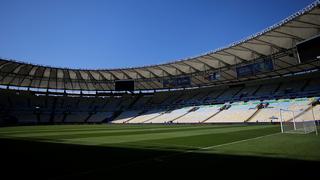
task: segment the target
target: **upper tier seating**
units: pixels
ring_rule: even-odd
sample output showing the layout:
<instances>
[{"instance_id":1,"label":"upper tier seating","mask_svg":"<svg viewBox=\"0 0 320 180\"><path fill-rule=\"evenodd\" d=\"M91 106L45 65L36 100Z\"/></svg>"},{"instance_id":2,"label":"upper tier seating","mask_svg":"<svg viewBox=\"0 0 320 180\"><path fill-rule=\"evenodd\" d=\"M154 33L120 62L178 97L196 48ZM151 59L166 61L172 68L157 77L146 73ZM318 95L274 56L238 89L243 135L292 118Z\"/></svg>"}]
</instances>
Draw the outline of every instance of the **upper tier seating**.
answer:
<instances>
[{"instance_id":1,"label":"upper tier seating","mask_svg":"<svg viewBox=\"0 0 320 180\"><path fill-rule=\"evenodd\" d=\"M279 109L288 109L294 111L294 117L298 119L313 119L313 116L320 120L319 106L315 106L312 113L310 107L310 103L316 99L311 97L316 97L320 95L320 78L312 76L306 78L296 79L292 78L289 80L286 79L268 80L261 82L251 82L248 84L237 84L230 86L220 85L222 86L194 89L187 89L180 91L170 91L156 92L153 94L130 94L98 97L78 96L67 96L66 94L50 95L43 93L34 93L26 91L10 90L0 90L0 117L8 118L9 117L14 119L21 123L98 123L112 121L115 123L220 123L230 122L232 123L251 122L280 122ZM283 112L283 119L289 121L292 117L292 113L288 112ZM258 110L256 107L260 102L269 103L269 106ZM223 104L230 104L231 108L220 111Z\"/></svg>"},{"instance_id":2,"label":"upper tier seating","mask_svg":"<svg viewBox=\"0 0 320 180\"><path fill-rule=\"evenodd\" d=\"M276 91L276 90L279 86L279 84L277 83L275 84L267 84L261 85L261 86L257 92L255 94L256 96L261 97L265 97L272 96Z\"/></svg>"},{"instance_id":3,"label":"upper tier seating","mask_svg":"<svg viewBox=\"0 0 320 180\"><path fill-rule=\"evenodd\" d=\"M88 112L73 112L69 114L67 114L67 115L64 121L64 122L69 123L84 123L89 116Z\"/></svg>"},{"instance_id":4,"label":"upper tier seating","mask_svg":"<svg viewBox=\"0 0 320 180\"><path fill-rule=\"evenodd\" d=\"M304 90L304 91L308 92L308 91L312 92L316 91L314 92L319 92L320 90L320 78L312 78L307 85Z\"/></svg>"}]
</instances>

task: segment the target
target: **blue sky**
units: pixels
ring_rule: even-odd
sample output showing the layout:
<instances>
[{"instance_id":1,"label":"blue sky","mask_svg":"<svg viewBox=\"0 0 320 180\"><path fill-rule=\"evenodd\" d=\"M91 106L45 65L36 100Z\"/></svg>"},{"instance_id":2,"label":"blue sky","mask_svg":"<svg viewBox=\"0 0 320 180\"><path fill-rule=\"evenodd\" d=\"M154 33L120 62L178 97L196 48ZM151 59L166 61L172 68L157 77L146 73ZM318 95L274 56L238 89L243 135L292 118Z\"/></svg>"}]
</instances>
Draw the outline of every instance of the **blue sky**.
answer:
<instances>
[{"instance_id":1,"label":"blue sky","mask_svg":"<svg viewBox=\"0 0 320 180\"><path fill-rule=\"evenodd\" d=\"M62 67L91 69L96 68L110 68L129 67L163 63L201 54L227 45L260 31L276 23L313 2L313 0L189 0L0 0L0 57L45 65Z\"/></svg>"}]
</instances>

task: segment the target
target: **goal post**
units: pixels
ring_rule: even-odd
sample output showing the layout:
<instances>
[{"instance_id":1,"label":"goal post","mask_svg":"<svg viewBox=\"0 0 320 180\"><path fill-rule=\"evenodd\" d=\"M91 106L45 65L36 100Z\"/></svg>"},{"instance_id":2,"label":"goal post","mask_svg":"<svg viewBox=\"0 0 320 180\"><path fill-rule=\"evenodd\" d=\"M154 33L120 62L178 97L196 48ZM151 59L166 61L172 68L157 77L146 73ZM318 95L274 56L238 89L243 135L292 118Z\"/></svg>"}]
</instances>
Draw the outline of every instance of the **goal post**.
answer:
<instances>
[{"instance_id":1,"label":"goal post","mask_svg":"<svg viewBox=\"0 0 320 180\"><path fill-rule=\"evenodd\" d=\"M314 132L318 134L317 130L313 108L314 107L311 107L307 109L294 110L284 109L280 109L280 114L279 112L280 118L281 132L284 133L295 133L306 134Z\"/></svg>"}]
</instances>

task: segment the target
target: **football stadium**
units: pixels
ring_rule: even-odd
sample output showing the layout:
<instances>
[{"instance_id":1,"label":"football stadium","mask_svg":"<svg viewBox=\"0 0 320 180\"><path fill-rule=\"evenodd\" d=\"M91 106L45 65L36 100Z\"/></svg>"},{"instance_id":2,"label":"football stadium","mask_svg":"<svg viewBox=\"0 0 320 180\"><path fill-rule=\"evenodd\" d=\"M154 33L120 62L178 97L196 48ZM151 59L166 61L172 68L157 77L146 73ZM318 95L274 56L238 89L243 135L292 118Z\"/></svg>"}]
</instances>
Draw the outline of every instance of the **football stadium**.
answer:
<instances>
[{"instance_id":1,"label":"football stadium","mask_svg":"<svg viewBox=\"0 0 320 180\"><path fill-rule=\"evenodd\" d=\"M291 176L313 177L319 176L320 154L320 135L319 137L320 108L320 2L316 1L276 24L251 36L227 46L201 55L162 64L146 64L145 66L113 69L79 69L55 67L4 58L0 58L0 139L3 168L1 174L7 174L12 177L19 176L44 179L95 178L107 177L111 172L138 172L144 174L148 172L170 172L186 174L193 172L216 174L251 175L258 172L262 176L286 177Z\"/></svg>"}]
</instances>

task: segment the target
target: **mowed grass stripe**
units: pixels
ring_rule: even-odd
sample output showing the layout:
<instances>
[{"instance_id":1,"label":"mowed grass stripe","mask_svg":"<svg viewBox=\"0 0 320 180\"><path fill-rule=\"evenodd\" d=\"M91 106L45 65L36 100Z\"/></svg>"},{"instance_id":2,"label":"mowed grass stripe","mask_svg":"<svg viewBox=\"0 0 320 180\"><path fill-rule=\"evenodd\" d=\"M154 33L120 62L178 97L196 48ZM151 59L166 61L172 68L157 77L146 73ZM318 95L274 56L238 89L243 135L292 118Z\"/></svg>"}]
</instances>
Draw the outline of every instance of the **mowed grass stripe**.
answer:
<instances>
[{"instance_id":1,"label":"mowed grass stripe","mask_svg":"<svg viewBox=\"0 0 320 180\"><path fill-rule=\"evenodd\" d=\"M62 131L39 132L37 130L36 132L32 131L16 133L4 133L0 134L0 136L2 135L16 137L44 137L44 138L52 136L52 137L56 136L58 138L60 137L75 136L75 137L79 135L79 137L83 136L86 137L86 135L90 136L96 134L99 136L99 134L108 134L112 135L114 133L119 133L119 135L129 133L149 132L153 132L165 130L173 130L194 129L200 129L215 128L232 127L236 127L235 125L229 126L219 126L215 125L215 126L211 125L205 126L169 126L153 127L149 127L148 125L143 128L129 128L125 127L113 129L97 129L85 128L81 130L73 131L66 130Z\"/></svg>"},{"instance_id":2,"label":"mowed grass stripe","mask_svg":"<svg viewBox=\"0 0 320 180\"><path fill-rule=\"evenodd\" d=\"M0 134L6 134L33 133L54 132L76 131L91 130L112 130L131 129L140 129L161 128L173 128L178 126L179 127L195 127L208 126L208 124L196 124L192 125L188 124L176 124L170 125L156 124L138 124L140 125L134 124L127 125L123 124L102 124L98 125L45 125L47 126L42 125L38 126L39 125L33 126L24 126L8 127L4 127L0 128ZM209 125L212 126L235 126L233 125ZM56 128L51 128L51 126L53 126Z\"/></svg>"},{"instance_id":3,"label":"mowed grass stripe","mask_svg":"<svg viewBox=\"0 0 320 180\"><path fill-rule=\"evenodd\" d=\"M32 133L54 132L76 131L91 130L112 130L131 129L139 129L160 128L164 128L173 127L177 125L170 126L156 125L145 124L147 125L126 125L118 124L120 125L110 124L102 124L100 125L59 125L39 126L28 126L10 127L6 127L0 128L0 134L7 134ZM198 126L200 125L178 125L180 126L187 127ZM51 126L53 126L56 128L51 128Z\"/></svg>"},{"instance_id":4,"label":"mowed grass stripe","mask_svg":"<svg viewBox=\"0 0 320 180\"><path fill-rule=\"evenodd\" d=\"M92 137L79 138L67 139L63 139L61 140L65 143L77 144L94 145L100 145L113 144L131 142L148 140L152 140L165 139L176 137L184 137L202 135L208 134L229 133L227 132L243 131L253 129L258 129L269 128L265 126L264 127L260 126L252 126L244 127L246 126L242 126L240 127L220 128L206 129L202 129L191 131L185 130L187 131L160 133L143 134L131 135L110 136Z\"/></svg>"},{"instance_id":5,"label":"mowed grass stripe","mask_svg":"<svg viewBox=\"0 0 320 180\"><path fill-rule=\"evenodd\" d=\"M320 138L313 133L308 135L290 134L280 134L280 125L210 125L208 124L202 125L123 125L102 124L104 125L59 125L52 128L49 126L41 126L0 128L0 138L17 139L32 141L59 143L106 146L106 148L115 147L132 150L165 150L165 152L171 152L175 154L198 153L205 153L260 156L276 157L320 161L320 156L319 152L320 144ZM29 133L33 133L37 136L22 137ZM54 133L49 136L45 136L46 133ZM16 135L21 135L21 137L13 137ZM20 134L16 130L21 130ZM211 147L208 149L204 148Z\"/></svg>"},{"instance_id":6,"label":"mowed grass stripe","mask_svg":"<svg viewBox=\"0 0 320 180\"><path fill-rule=\"evenodd\" d=\"M320 160L320 155L319 151L320 147L320 138L313 133L309 134L277 134L273 136L270 136L259 139L254 139L250 141L242 142L214 148L213 152L217 153L226 154L247 155L262 156L277 157L297 159L312 160Z\"/></svg>"},{"instance_id":7,"label":"mowed grass stripe","mask_svg":"<svg viewBox=\"0 0 320 180\"><path fill-rule=\"evenodd\" d=\"M196 148L200 149L205 147L219 145L227 143L239 141L254 138L272 134L279 133L279 127L268 127L261 127L252 129L248 127L243 127L237 131L219 131L219 133L215 133L196 135L192 136L180 137L174 137L163 139L151 140L139 141L128 144L130 146L141 147L145 146L149 147L151 146L172 149L172 147L177 147L178 149L183 148L189 149L192 148ZM211 152L215 151L214 147L213 149L210 149Z\"/></svg>"},{"instance_id":8,"label":"mowed grass stripe","mask_svg":"<svg viewBox=\"0 0 320 180\"><path fill-rule=\"evenodd\" d=\"M19 137L35 139L68 139L81 138L96 137L115 136L128 135L132 135L145 134L145 135L157 133L179 132L182 131L195 131L208 129L221 128L232 128L227 126L222 127L214 126L203 126L201 127L187 127L165 128L159 128L133 130L132 129L128 130L109 130L99 131L95 130L87 131L89 130L84 131L74 132L61 132L51 133L21 134L9 135L7 136L15 137Z\"/></svg>"}]
</instances>

